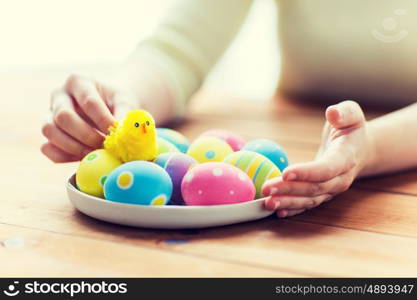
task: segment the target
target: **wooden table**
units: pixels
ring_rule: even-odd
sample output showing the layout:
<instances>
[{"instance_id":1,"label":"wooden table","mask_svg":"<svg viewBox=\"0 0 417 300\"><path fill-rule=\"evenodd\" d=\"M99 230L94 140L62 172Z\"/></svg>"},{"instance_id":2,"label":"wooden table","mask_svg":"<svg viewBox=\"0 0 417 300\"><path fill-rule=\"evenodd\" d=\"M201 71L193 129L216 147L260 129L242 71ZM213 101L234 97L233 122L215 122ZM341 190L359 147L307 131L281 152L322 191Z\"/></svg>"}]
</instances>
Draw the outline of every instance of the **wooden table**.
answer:
<instances>
[{"instance_id":1,"label":"wooden table","mask_svg":"<svg viewBox=\"0 0 417 300\"><path fill-rule=\"evenodd\" d=\"M0 214L0 276L227 276L257 277L304 276L417 276L417 172L408 172L403 174L358 182L349 190L332 201L299 216L281 220L271 217L263 220L237 225L201 230L173 231L139 229L114 225L98 221L77 212L67 199L64 184L68 176L74 172L76 164L55 165L42 156L38 148L42 141L40 130L49 101L49 92L63 81L63 75L33 74L0 76L1 105L0 134L1 147ZM312 159L318 146L323 119L323 108L302 106L280 99L260 102L215 95L205 91L193 101L188 120L177 129L192 139L204 130L211 128L229 129L247 138L264 137L275 139L287 149L291 162L298 162ZM369 111L370 116L377 115Z\"/></svg>"}]
</instances>

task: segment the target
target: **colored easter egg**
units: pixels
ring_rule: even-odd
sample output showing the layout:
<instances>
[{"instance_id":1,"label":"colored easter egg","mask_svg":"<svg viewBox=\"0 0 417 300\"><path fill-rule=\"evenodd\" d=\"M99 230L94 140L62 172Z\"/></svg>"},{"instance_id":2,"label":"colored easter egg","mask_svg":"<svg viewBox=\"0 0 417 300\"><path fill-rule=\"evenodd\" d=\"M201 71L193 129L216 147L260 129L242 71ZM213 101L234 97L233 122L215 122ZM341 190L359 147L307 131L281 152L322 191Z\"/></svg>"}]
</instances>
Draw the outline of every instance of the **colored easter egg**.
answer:
<instances>
[{"instance_id":1,"label":"colored easter egg","mask_svg":"<svg viewBox=\"0 0 417 300\"><path fill-rule=\"evenodd\" d=\"M188 149L187 154L191 156L195 159L200 163L209 162L221 161L228 155L233 152L232 148L228 144L222 140L214 137L200 137L193 142Z\"/></svg>"},{"instance_id":2,"label":"colored easter egg","mask_svg":"<svg viewBox=\"0 0 417 300\"><path fill-rule=\"evenodd\" d=\"M76 172L76 185L79 190L85 193L98 197L103 197L103 185L106 180L108 175L112 170L116 168L122 164L122 162L106 150L100 149L91 152L84 157L81 161Z\"/></svg>"},{"instance_id":3,"label":"colored easter egg","mask_svg":"<svg viewBox=\"0 0 417 300\"><path fill-rule=\"evenodd\" d=\"M167 172L161 167L154 163L146 161L133 161L124 164L115 169L109 174L104 186L104 195L106 200L131 204L148 205L165 205L170 199L172 192L172 182Z\"/></svg>"},{"instance_id":4,"label":"colored easter egg","mask_svg":"<svg viewBox=\"0 0 417 300\"><path fill-rule=\"evenodd\" d=\"M241 149L244 150L256 152L263 155L273 162L280 170L282 172L288 165L288 159L286 153L281 146L277 143L271 140L265 139L257 139L249 142Z\"/></svg>"},{"instance_id":5,"label":"colored easter egg","mask_svg":"<svg viewBox=\"0 0 417 300\"><path fill-rule=\"evenodd\" d=\"M162 138L158 137L157 140L157 155L159 155L163 153L174 152L180 152L178 148L175 145L168 141Z\"/></svg>"},{"instance_id":6,"label":"colored easter egg","mask_svg":"<svg viewBox=\"0 0 417 300\"><path fill-rule=\"evenodd\" d=\"M162 138L175 145L181 152L186 153L188 149L189 145L189 143L186 137L180 133L174 130L167 128L157 128L157 136Z\"/></svg>"},{"instance_id":7,"label":"colored easter egg","mask_svg":"<svg viewBox=\"0 0 417 300\"><path fill-rule=\"evenodd\" d=\"M244 172L237 168L228 164L221 162L210 162L198 165L190 169L184 177L181 188L184 201L188 205L211 205L230 204L249 201L253 200L255 195L255 188L250 178Z\"/></svg>"},{"instance_id":8,"label":"colored easter egg","mask_svg":"<svg viewBox=\"0 0 417 300\"><path fill-rule=\"evenodd\" d=\"M262 186L265 181L270 179L281 175L281 173L277 166L274 165L269 159L262 155L258 153L250 151L242 151L235 152L227 156L223 161L237 167L246 173L251 179L255 186L256 190L256 197L258 198L262 197L262 191L261 193Z\"/></svg>"},{"instance_id":9,"label":"colored easter egg","mask_svg":"<svg viewBox=\"0 0 417 300\"><path fill-rule=\"evenodd\" d=\"M212 129L214 130L209 130L201 134L200 136L210 136L222 139L223 140L230 145L234 152L235 151L239 151L244 146L246 142L243 138L238 135L237 135L232 132L226 130L216 129Z\"/></svg>"},{"instance_id":10,"label":"colored easter egg","mask_svg":"<svg viewBox=\"0 0 417 300\"><path fill-rule=\"evenodd\" d=\"M197 164L196 160L190 156L186 154L182 153L176 153L173 152L169 153L164 153L160 155L156 158L154 162L163 168L164 168L171 178L173 185L173 190L170 203L168 204L180 205L184 205L184 203L181 192L181 185L183 178L189 169L193 166Z\"/></svg>"}]
</instances>

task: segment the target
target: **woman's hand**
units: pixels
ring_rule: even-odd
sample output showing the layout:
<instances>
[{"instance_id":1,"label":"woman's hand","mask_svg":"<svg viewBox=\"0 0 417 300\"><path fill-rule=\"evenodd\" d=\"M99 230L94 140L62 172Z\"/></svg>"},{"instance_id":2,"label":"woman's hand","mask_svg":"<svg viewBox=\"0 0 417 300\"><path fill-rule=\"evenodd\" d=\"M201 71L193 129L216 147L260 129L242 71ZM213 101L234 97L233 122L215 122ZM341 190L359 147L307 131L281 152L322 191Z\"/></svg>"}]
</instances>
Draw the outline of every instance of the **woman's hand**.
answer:
<instances>
[{"instance_id":1,"label":"woman's hand","mask_svg":"<svg viewBox=\"0 0 417 300\"><path fill-rule=\"evenodd\" d=\"M355 101L345 101L327 108L326 113L327 122L324 127L321 147L314 161L292 165L285 169L282 176L268 181L263 185L263 195L269 196L265 203L265 207L270 210L277 210L277 217L286 217L295 215L319 205L331 199L336 195L347 190L364 166L373 156L370 139L367 132L367 123L360 107Z\"/></svg>"},{"instance_id":2,"label":"woman's hand","mask_svg":"<svg viewBox=\"0 0 417 300\"><path fill-rule=\"evenodd\" d=\"M41 151L54 162L66 162L77 161L94 149L101 148L104 138L107 133L109 127L117 119L133 108L137 107L139 103L131 93L124 91L115 89L91 79L73 75L68 78L63 88L52 93L51 102L51 114L49 119L42 128L42 133L49 141L41 146Z\"/></svg>"}]
</instances>

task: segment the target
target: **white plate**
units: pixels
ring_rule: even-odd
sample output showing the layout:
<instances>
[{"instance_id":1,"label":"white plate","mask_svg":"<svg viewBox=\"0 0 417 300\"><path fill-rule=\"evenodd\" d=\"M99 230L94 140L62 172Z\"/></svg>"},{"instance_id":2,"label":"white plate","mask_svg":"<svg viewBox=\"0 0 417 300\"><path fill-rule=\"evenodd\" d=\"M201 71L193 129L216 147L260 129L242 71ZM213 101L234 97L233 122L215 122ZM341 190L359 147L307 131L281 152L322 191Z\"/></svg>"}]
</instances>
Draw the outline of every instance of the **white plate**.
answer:
<instances>
[{"instance_id":1,"label":"white plate","mask_svg":"<svg viewBox=\"0 0 417 300\"><path fill-rule=\"evenodd\" d=\"M86 194L80 191L75 188L75 174L68 179L66 186L69 198L73 205L81 212L91 217L101 220L117 224L148 228L172 229L202 228L227 225L260 219L270 215L274 212L269 211L264 208L264 198L242 203L234 204L206 206L150 206L127 204L109 201Z\"/></svg>"}]
</instances>

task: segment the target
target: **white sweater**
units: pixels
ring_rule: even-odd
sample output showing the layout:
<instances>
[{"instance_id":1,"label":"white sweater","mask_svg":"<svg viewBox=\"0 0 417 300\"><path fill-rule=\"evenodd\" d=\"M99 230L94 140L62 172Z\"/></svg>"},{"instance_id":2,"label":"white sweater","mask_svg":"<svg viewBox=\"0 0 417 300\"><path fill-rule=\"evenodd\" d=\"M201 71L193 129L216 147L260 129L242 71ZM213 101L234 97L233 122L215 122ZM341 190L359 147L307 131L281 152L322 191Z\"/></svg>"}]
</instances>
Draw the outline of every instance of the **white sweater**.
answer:
<instances>
[{"instance_id":1,"label":"white sweater","mask_svg":"<svg viewBox=\"0 0 417 300\"><path fill-rule=\"evenodd\" d=\"M284 93L300 96L310 96L330 99L334 102L345 99L352 99L362 102L409 104L417 99L417 0L277 0L280 50L282 65L279 87ZM139 44L136 54L148 60L152 60L166 71L174 86L176 95L181 104L185 103L200 86L209 71L219 58L239 30L252 4L253 0L181 0L160 23L151 36Z\"/></svg>"}]
</instances>

